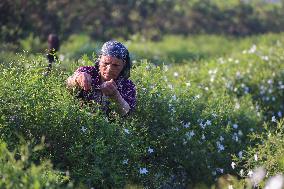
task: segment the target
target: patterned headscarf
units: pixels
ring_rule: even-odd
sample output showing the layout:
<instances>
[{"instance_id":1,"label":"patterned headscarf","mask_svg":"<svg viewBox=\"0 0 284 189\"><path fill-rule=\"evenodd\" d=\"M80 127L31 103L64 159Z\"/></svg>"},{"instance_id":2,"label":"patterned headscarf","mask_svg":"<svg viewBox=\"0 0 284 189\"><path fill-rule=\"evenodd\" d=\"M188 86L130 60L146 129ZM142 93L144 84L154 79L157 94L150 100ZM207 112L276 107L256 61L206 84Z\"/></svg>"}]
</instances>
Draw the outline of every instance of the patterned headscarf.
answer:
<instances>
[{"instance_id":1,"label":"patterned headscarf","mask_svg":"<svg viewBox=\"0 0 284 189\"><path fill-rule=\"evenodd\" d=\"M126 79L130 77L130 73L131 63L129 55L129 52L125 46L121 43L117 41L112 40L104 43L101 49L100 54L100 55L109 56L115 57L122 60L125 64L125 65L120 75L121 75L126 78Z\"/></svg>"}]
</instances>

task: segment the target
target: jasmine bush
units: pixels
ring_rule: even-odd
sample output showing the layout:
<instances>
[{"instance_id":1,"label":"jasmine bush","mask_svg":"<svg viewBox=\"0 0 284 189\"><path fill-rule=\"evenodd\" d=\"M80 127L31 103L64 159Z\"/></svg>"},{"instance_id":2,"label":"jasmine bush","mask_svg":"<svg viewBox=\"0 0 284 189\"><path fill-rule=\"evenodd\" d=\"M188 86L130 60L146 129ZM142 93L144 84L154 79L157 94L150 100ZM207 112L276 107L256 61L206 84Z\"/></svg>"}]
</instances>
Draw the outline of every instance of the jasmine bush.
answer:
<instances>
[{"instance_id":1,"label":"jasmine bush","mask_svg":"<svg viewBox=\"0 0 284 189\"><path fill-rule=\"evenodd\" d=\"M276 120L282 116L283 108L283 68L282 41L278 45L270 49L265 46L252 46L244 52L238 52L229 57L192 62L178 67L171 65L157 66L144 60L135 62L131 77L137 88L137 108L128 118L122 118L113 113L108 117L101 113L96 103L84 105L66 89L65 81L78 65L93 65L93 60L85 56L74 63L69 58L55 64L50 75L44 76L46 60L42 56L27 54L8 55L4 53L0 53L0 85L1 89L0 94L0 138L5 141L10 149L16 149L20 144L19 137L34 144L39 144L43 135L45 138L45 148L31 154L31 162L39 162L43 159L51 159L55 170L68 173L74 183L74 187L87 188L95 187L100 188L121 188L130 183L141 185L151 188L174 187L185 187L189 184L202 182L208 184L213 183L215 179L224 174L239 174L240 168L234 168L232 156L242 158L243 162L238 163L239 167L246 165L251 157L244 155L254 152L254 146L260 141L250 138L268 129L261 127L264 120Z\"/></svg>"},{"instance_id":2,"label":"jasmine bush","mask_svg":"<svg viewBox=\"0 0 284 189\"><path fill-rule=\"evenodd\" d=\"M236 52L228 57L222 57L208 61L198 62L192 65L174 66L167 74L169 79L174 81L174 85L178 86L181 80L185 83L191 84L203 89L203 93L206 94L211 95L211 91L216 91L225 92L237 99L247 95L251 95L255 108L258 110L263 110L265 115L264 119L269 121L273 115L279 118L283 116L284 109L283 100L284 81L283 46L284 42L282 38L275 42L273 46L262 45L258 46L252 44L250 48L245 49L241 52Z\"/></svg>"},{"instance_id":3,"label":"jasmine bush","mask_svg":"<svg viewBox=\"0 0 284 189\"><path fill-rule=\"evenodd\" d=\"M121 187L128 181L142 183L146 186L159 187L166 181L170 183L181 183L185 185L189 182L198 182L205 174L209 182L219 175L225 172L231 172L230 165L230 154L235 154L244 149L240 143L246 146L248 133L258 130L258 126L261 118L254 109L250 109L252 105L250 97L241 99L239 108L235 109L235 102L226 94L212 94L212 98L203 97L200 89L186 87L178 89L169 87L167 82L162 80L162 69L145 62L135 68L133 72L133 79L137 85L138 93L138 107L131 117L125 120L115 116L108 119L95 108L81 107L79 101L73 98L65 88L66 73L59 70L54 70L53 74L47 77L43 76L43 66L40 60L21 66L14 66L6 67L2 65L1 91L1 138L11 146L18 146L18 136L23 136L26 140L31 139L39 141L42 136L46 137L47 148L36 156L51 158L56 168L70 172L70 176L78 183L83 183L89 186L114 186ZM178 178L182 179L175 182L170 180ZM96 107L95 103L90 107Z\"/></svg>"},{"instance_id":4,"label":"jasmine bush","mask_svg":"<svg viewBox=\"0 0 284 189\"><path fill-rule=\"evenodd\" d=\"M71 183L67 184L68 178L61 173L52 169L52 164L48 161L42 161L38 164L34 164L31 158L32 153L41 149L43 145L38 145L32 148L28 145L23 145L12 152L9 151L5 142L1 141L0 144L0 187L8 189L21 188L46 188L50 189L55 188L69 188L72 186Z\"/></svg>"},{"instance_id":5,"label":"jasmine bush","mask_svg":"<svg viewBox=\"0 0 284 189\"><path fill-rule=\"evenodd\" d=\"M244 158L236 158L236 161L240 163L240 165L245 164L239 168L242 168L248 172L253 170L258 167L263 167L267 172L267 177L276 175L280 173L283 173L284 169L283 149L283 126L284 120L282 119L277 121L276 119L264 124L264 133L255 134L251 136L251 140L262 141L255 146L248 148L244 154Z\"/></svg>"}]
</instances>

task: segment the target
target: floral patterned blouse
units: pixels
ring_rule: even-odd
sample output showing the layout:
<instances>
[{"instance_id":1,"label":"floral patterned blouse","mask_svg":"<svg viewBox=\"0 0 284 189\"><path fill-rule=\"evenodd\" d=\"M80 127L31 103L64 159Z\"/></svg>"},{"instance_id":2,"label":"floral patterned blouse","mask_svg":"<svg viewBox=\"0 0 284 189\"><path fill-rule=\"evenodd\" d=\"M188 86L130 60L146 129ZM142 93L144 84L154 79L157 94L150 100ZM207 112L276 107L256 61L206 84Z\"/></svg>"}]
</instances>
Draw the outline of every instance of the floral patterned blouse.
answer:
<instances>
[{"instance_id":1,"label":"floral patterned blouse","mask_svg":"<svg viewBox=\"0 0 284 189\"><path fill-rule=\"evenodd\" d=\"M83 91L80 95L83 99L89 101L93 100L102 105L104 110L109 111L109 106L110 104L109 97L103 95L100 89L101 82L101 78L99 72L98 66L82 66L84 67L80 67L75 71L78 72L85 72L89 74L90 74L92 81L92 90L90 91ZM132 111L136 105L136 88L134 84L131 80L127 79L122 76L121 76L115 80L116 85L119 92L123 99L128 103L130 107L130 111Z\"/></svg>"}]
</instances>

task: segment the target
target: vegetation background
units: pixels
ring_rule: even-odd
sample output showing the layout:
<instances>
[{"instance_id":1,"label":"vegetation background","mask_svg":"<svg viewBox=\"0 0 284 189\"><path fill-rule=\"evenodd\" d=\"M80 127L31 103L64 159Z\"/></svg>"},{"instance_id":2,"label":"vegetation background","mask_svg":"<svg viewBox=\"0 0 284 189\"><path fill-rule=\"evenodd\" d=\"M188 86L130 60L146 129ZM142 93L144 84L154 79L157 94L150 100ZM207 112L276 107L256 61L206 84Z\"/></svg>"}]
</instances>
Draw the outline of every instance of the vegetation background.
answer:
<instances>
[{"instance_id":1,"label":"vegetation background","mask_svg":"<svg viewBox=\"0 0 284 189\"><path fill-rule=\"evenodd\" d=\"M42 0L35 1L21 0L10 1L6 0L2 0L0 4L0 11L1 39L5 41L10 41L14 42L21 38L25 38L32 34L44 41L49 33L58 33L63 41L72 34L77 33L85 33L95 40L122 37L127 39L134 35L140 35L148 39L159 40L165 34L180 34L185 35L205 33L210 34L224 34L228 35L241 36L271 32L281 32L284 28L284 13L282 0L231 0L227 1L217 0L178 0L174 1L166 0L139 0L135 1L123 0L116 1L108 0L85 0L87 1L61 0L57 1L53 0L46 1Z\"/></svg>"}]
</instances>

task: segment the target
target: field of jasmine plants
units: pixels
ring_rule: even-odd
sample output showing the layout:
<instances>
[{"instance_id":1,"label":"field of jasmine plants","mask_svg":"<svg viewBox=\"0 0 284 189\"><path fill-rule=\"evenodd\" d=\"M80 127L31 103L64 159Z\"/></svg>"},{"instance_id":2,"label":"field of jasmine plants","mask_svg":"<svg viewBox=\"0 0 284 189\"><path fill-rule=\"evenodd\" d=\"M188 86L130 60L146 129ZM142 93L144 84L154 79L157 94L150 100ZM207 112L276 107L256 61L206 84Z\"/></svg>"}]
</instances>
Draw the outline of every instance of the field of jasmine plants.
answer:
<instances>
[{"instance_id":1,"label":"field of jasmine plants","mask_svg":"<svg viewBox=\"0 0 284 189\"><path fill-rule=\"evenodd\" d=\"M16 49L13 45L1 44L0 59L0 188L162 188L193 188L198 189L214 188L218 189L253 188L279 189L283 187L284 154L284 34L280 33L238 38L210 35L201 35L185 37L179 36L165 36L160 42L150 42L136 35L127 41L122 41L129 49L133 63L131 77L137 88L137 106L135 112L125 119L113 114L107 118L98 108L98 104L93 103L89 106L81 106L79 101L66 88L66 80L78 66L92 65L102 43L93 41L83 35L74 35L64 42L58 54L60 61L55 63L49 76L44 74L47 64L44 51L46 47L32 38L20 41L21 50Z\"/></svg>"}]
</instances>

